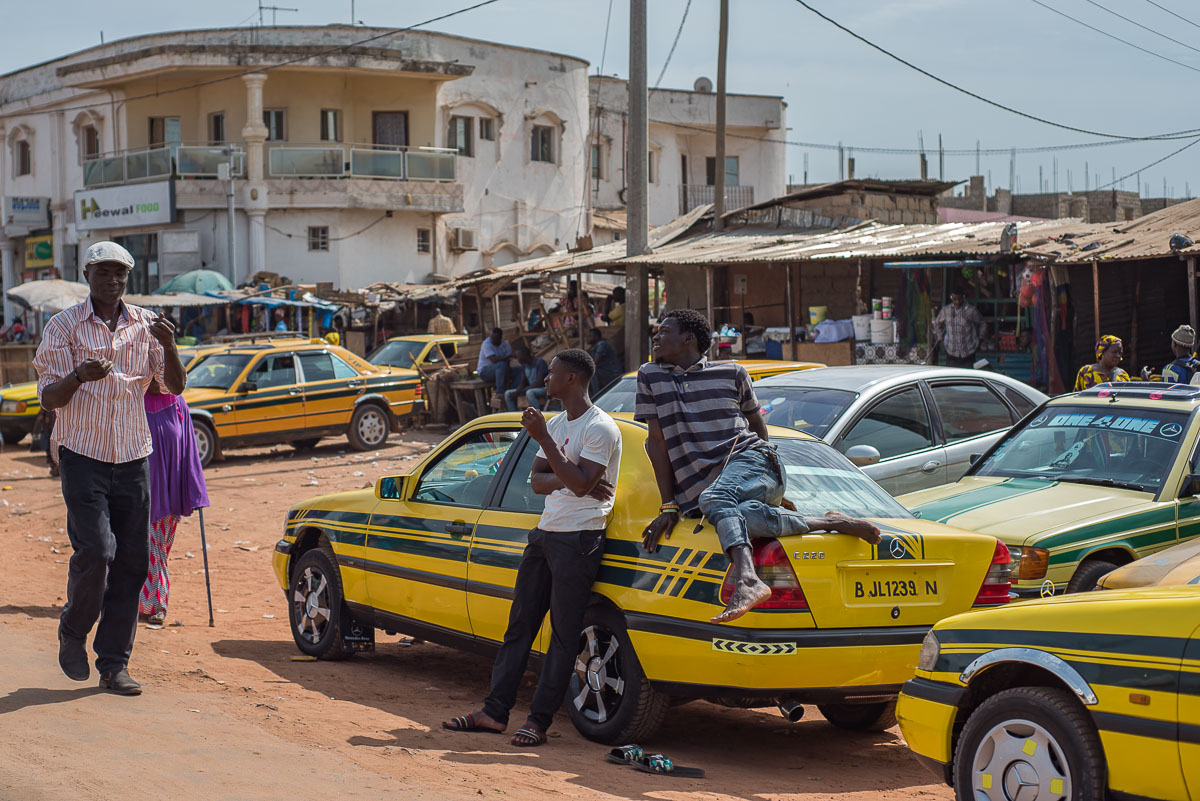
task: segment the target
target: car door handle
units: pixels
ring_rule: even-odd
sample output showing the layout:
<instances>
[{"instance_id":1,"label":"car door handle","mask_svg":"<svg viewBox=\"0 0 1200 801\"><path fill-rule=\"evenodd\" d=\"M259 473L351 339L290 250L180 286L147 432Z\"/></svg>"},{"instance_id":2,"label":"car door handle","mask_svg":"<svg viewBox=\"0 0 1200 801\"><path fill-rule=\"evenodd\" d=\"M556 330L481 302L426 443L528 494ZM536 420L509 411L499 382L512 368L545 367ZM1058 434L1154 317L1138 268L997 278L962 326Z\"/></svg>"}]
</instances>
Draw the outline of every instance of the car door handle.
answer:
<instances>
[{"instance_id":1,"label":"car door handle","mask_svg":"<svg viewBox=\"0 0 1200 801\"><path fill-rule=\"evenodd\" d=\"M362 386L362 381L358 380L351 380L346 383L349 388L358 388Z\"/></svg>"},{"instance_id":2,"label":"car door handle","mask_svg":"<svg viewBox=\"0 0 1200 801\"><path fill-rule=\"evenodd\" d=\"M921 466L921 472L926 473L931 473L938 469L941 465L940 461L930 460Z\"/></svg>"},{"instance_id":3,"label":"car door handle","mask_svg":"<svg viewBox=\"0 0 1200 801\"><path fill-rule=\"evenodd\" d=\"M221 411L224 413L230 413L233 409L232 405L226 404L221 406Z\"/></svg>"},{"instance_id":4,"label":"car door handle","mask_svg":"<svg viewBox=\"0 0 1200 801\"><path fill-rule=\"evenodd\" d=\"M446 525L445 530L453 537L462 537L470 534L472 530L472 526L461 521L457 521Z\"/></svg>"},{"instance_id":5,"label":"car door handle","mask_svg":"<svg viewBox=\"0 0 1200 801\"><path fill-rule=\"evenodd\" d=\"M290 388L288 395L292 396L296 396L301 394L303 390L297 387Z\"/></svg>"}]
</instances>

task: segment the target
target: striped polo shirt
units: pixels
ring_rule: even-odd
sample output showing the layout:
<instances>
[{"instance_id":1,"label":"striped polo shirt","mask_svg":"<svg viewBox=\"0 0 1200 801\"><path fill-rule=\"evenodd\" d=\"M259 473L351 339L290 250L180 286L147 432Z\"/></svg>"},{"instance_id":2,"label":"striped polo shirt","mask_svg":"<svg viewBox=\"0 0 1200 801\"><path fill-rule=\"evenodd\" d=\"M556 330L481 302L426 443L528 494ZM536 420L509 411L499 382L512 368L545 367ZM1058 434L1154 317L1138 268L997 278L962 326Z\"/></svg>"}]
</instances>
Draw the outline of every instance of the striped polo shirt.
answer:
<instances>
[{"instance_id":1,"label":"striped polo shirt","mask_svg":"<svg viewBox=\"0 0 1200 801\"><path fill-rule=\"evenodd\" d=\"M95 314L90 296L82 302L55 315L47 326L33 363L38 374L38 399L46 387L65 378L79 365L88 359L103 358L113 362L112 371L101 380L82 383L67 404L58 410L52 435L51 450L55 455L59 445L84 456L107 463L122 463L146 457L152 452L152 444L144 404L144 393L152 379L164 380L164 348L151 334L149 328L155 315L142 308L122 302L122 312L114 332Z\"/></svg>"},{"instance_id":2,"label":"striped polo shirt","mask_svg":"<svg viewBox=\"0 0 1200 801\"><path fill-rule=\"evenodd\" d=\"M762 442L750 428L746 415L758 411L760 407L747 372L742 365L732 362L711 363L703 356L697 363L686 369L673 365L648 363L638 370L634 419L643 422L656 419L661 427L675 477L675 499L684 514L697 511L699 494L717 477L731 452L737 454Z\"/></svg>"}]
</instances>

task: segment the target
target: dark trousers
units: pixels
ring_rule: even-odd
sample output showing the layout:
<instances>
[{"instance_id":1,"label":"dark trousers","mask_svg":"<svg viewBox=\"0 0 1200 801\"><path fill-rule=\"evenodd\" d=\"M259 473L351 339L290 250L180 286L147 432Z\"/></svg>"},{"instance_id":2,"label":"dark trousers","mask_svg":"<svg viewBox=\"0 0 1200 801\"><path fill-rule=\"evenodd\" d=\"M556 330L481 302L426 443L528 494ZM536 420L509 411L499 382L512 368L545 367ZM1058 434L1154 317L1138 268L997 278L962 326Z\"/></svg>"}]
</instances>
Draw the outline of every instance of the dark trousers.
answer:
<instances>
[{"instance_id":1,"label":"dark trousers","mask_svg":"<svg viewBox=\"0 0 1200 801\"><path fill-rule=\"evenodd\" d=\"M947 352L946 357L948 367L968 368L973 368L974 364L977 360L977 354L973 353L962 357L956 357Z\"/></svg>"},{"instance_id":2,"label":"dark trousers","mask_svg":"<svg viewBox=\"0 0 1200 801\"><path fill-rule=\"evenodd\" d=\"M101 462L60 447L59 452L62 491L67 510L67 531L73 550L69 563L66 601L60 617L60 633L69 639L84 640L99 619L93 644L97 670L103 675L126 667L131 654L137 623L139 592L147 577L149 560L150 501L146 458L118 464Z\"/></svg>"},{"instance_id":3,"label":"dark trousers","mask_svg":"<svg viewBox=\"0 0 1200 801\"><path fill-rule=\"evenodd\" d=\"M528 542L518 569L508 627L493 669L491 690L483 705L483 711L498 722L507 723L530 652L545 615L549 610L552 634L542 671L530 707L529 722L543 732L549 728L556 710L562 704L578 654L583 618L590 599L591 586L597 575L603 555L604 530L569 532L546 532L536 528L529 533Z\"/></svg>"}]
</instances>

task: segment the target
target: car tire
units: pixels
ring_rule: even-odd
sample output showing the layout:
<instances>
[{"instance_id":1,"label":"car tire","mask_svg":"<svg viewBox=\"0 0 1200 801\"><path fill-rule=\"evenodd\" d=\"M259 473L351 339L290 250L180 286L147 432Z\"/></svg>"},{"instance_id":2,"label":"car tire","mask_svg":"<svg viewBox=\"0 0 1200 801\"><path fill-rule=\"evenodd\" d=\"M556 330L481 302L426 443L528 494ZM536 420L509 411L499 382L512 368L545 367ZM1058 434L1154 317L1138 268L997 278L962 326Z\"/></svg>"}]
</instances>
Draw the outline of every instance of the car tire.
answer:
<instances>
[{"instance_id":1,"label":"car tire","mask_svg":"<svg viewBox=\"0 0 1200 801\"><path fill-rule=\"evenodd\" d=\"M357 407L352 417L347 434L349 443L354 450L363 451L378 448L386 442L390 428L390 421L386 412L380 407L372 403L363 403Z\"/></svg>"},{"instance_id":2,"label":"car tire","mask_svg":"<svg viewBox=\"0 0 1200 801\"><path fill-rule=\"evenodd\" d=\"M343 602L343 590L336 556L326 545L304 552L292 572L288 602L291 631L297 647L305 654L327 660L345 659L354 653L344 647L342 636L350 621Z\"/></svg>"},{"instance_id":3,"label":"car tire","mask_svg":"<svg viewBox=\"0 0 1200 801\"><path fill-rule=\"evenodd\" d=\"M214 459L219 446L217 436L212 426L203 420L193 417L193 428L198 452L202 467L207 467Z\"/></svg>"},{"instance_id":4,"label":"car tire","mask_svg":"<svg viewBox=\"0 0 1200 801\"><path fill-rule=\"evenodd\" d=\"M655 690L646 677L629 639L623 615L612 607L597 605L589 608L585 615L576 670L571 675L566 703L570 717L577 730L590 740L611 745L645 741L656 731L666 717L670 704L669 697Z\"/></svg>"},{"instance_id":5,"label":"car tire","mask_svg":"<svg viewBox=\"0 0 1200 801\"><path fill-rule=\"evenodd\" d=\"M821 704L817 705L819 711L832 726L849 731L883 731L896 725L896 700L877 703L856 704L844 703Z\"/></svg>"},{"instance_id":6,"label":"car tire","mask_svg":"<svg viewBox=\"0 0 1200 801\"><path fill-rule=\"evenodd\" d=\"M1066 592L1070 593L1087 592L1096 589L1098 581L1104 576L1117 569L1120 565L1101 559L1085 559L1077 568L1069 581Z\"/></svg>"},{"instance_id":7,"label":"car tire","mask_svg":"<svg viewBox=\"0 0 1200 801\"><path fill-rule=\"evenodd\" d=\"M309 451L316 447L320 440L320 438L308 438L310 439L297 440L290 443L294 449L300 452Z\"/></svg>"},{"instance_id":8,"label":"car tire","mask_svg":"<svg viewBox=\"0 0 1200 801\"><path fill-rule=\"evenodd\" d=\"M25 436L25 431L2 431L0 434L2 437L3 443L7 445L14 445L20 442Z\"/></svg>"},{"instance_id":9,"label":"car tire","mask_svg":"<svg viewBox=\"0 0 1200 801\"><path fill-rule=\"evenodd\" d=\"M1063 689L1044 687L1021 687L1003 691L989 698L972 712L963 729L953 761L956 798L962 801L1016 797L1006 781L1034 782L1040 787L1036 797L1065 797L1071 801L1089 801L1106 797L1106 763L1097 731L1087 712L1073 695ZM983 789L985 781L993 786ZM1028 753L1033 742L1033 754Z\"/></svg>"}]
</instances>

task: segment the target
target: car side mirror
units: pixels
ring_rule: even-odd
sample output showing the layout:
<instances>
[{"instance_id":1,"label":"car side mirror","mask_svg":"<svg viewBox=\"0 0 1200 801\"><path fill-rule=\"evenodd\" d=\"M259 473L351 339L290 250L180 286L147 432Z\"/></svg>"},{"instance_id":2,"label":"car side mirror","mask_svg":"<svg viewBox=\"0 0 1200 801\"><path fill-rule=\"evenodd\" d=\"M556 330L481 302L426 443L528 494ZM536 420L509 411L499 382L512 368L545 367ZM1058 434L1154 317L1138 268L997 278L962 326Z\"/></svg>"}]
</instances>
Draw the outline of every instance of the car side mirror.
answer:
<instances>
[{"instance_id":1,"label":"car side mirror","mask_svg":"<svg viewBox=\"0 0 1200 801\"><path fill-rule=\"evenodd\" d=\"M249 381L244 381L238 388L238 393L243 394L255 391L257 390L257 386L255 382Z\"/></svg>"},{"instance_id":2,"label":"car side mirror","mask_svg":"<svg viewBox=\"0 0 1200 801\"><path fill-rule=\"evenodd\" d=\"M1200 474L1190 474L1184 486L1184 496L1200 496Z\"/></svg>"},{"instance_id":3,"label":"car side mirror","mask_svg":"<svg viewBox=\"0 0 1200 801\"><path fill-rule=\"evenodd\" d=\"M875 447L868 445L854 445L845 452L845 456L855 465L859 467L863 467L877 464L881 458L881 454Z\"/></svg>"},{"instance_id":4,"label":"car side mirror","mask_svg":"<svg viewBox=\"0 0 1200 801\"><path fill-rule=\"evenodd\" d=\"M386 476L378 479L375 485L375 495L381 500L403 500L409 496L410 492L412 477L408 476Z\"/></svg>"}]
</instances>

